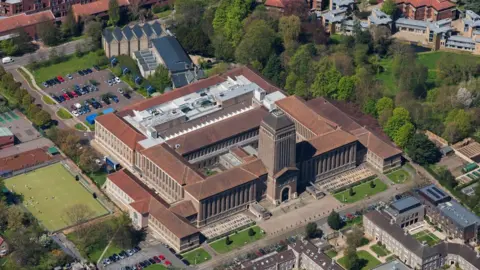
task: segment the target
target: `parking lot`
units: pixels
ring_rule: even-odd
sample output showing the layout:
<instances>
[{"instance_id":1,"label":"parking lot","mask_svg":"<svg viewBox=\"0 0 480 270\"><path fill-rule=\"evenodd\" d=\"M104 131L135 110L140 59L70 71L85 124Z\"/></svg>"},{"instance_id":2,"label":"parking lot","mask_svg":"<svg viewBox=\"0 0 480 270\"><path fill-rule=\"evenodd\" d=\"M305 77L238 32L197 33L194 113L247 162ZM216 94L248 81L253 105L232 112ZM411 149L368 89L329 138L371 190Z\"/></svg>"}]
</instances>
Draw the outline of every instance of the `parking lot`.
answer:
<instances>
[{"instance_id":1,"label":"parking lot","mask_svg":"<svg viewBox=\"0 0 480 270\"><path fill-rule=\"evenodd\" d=\"M142 247L142 250L132 256L128 257L106 266L106 267L99 265L100 269L119 270L123 269L127 266L131 267L136 265L155 256L159 256L161 255L166 258L159 264L165 265L165 261L171 262L172 266L177 268L184 269L188 267L162 244L155 244L157 245L146 247Z\"/></svg>"},{"instance_id":2,"label":"parking lot","mask_svg":"<svg viewBox=\"0 0 480 270\"><path fill-rule=\"evenodd\" d=\"M90 106L90 112L78 116L79 120L83 122L87 116L93 113L98 113L108 108L112 108L117 110L131 103L135 103L144 98L132 90L129 94L131 99L128 99L117 91L120 87L123 90L131 89L126 83L122 82L110 85L106 82L111 78L111 72L108 70L103 70L97 71L93 69L92 73L82 76L77 73L71 74L73 79L68 79L67 76L62 75L65 82L44 88L44 91L51 95L59 96L63 94L62 90L66 90L68 92L72 92L75 84L81 87L85 85L91 85L92 80L96 82L97 91L92 91L83 95L79 95L68 100L61 102L61 105L71 113L74 109L74 105L78 103L84 105L86 100L91 101L92 98L101 103L102 107L97 109ZM117 103L110 99L110 104L106 104L101 98L106 94L115 95L118 99L118 103ZM52 78L58 76L52 74ZM43 82L39 82L41 85Z\"/></svg>"}]
</instances>

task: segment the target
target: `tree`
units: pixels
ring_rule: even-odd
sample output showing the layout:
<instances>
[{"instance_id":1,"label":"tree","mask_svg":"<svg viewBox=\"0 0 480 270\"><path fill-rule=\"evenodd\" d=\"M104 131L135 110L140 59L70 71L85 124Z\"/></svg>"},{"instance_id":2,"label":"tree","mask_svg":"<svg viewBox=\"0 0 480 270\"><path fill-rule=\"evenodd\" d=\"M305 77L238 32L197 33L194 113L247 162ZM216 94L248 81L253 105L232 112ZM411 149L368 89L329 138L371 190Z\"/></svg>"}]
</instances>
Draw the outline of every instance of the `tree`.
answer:
<instances>
[{"instance_id":1,"label":"tree","mask_svg":"<svg viewBox=\"0 0 480 270\"><path fill-rule=\"evenodd\" d=\"M382 5L381 10L382 11L388 15L393 16L397 8L396 4L394 0L385 0Z\"/></svg>"},{"instance_id":2,"label":"tree","mask_svg":"<svg viewBox=\"0 0 480 270\"><path fill-rule=\"evenodd\" d=\"M355 194L354 189L353 191L353 187L350 187L349 190L349 194L350 196L354 196Z\"/></svg>"},{"instance_id":3,"label":"tree","mask_svg":"<svg viewBox=\"0 0 480 270\"><path fill-rule=\"evenodd\" d=\"M70 7L61 26L61 30L64 36L76 36L79 34L80 30L79 25L78 25L73 13L71 5Z\"/></svg>"},{"instance_id":4,"label":"tree","mask_svg":"<svg viewBox=\"0 0 480 270\"><path fill-rule=\"evenodd\" d=\"M376 186L374 181L370 181L370 184L369 184L371 188L375 188L375 186Z\"/></svg>"},{"instance_id":5,"label":"tree","mask_svg":"<svg viewBox=\"0 0 480 270\"><path fill-rule=\"evenodd\" d=\"M290 42L293 41L297 41L301 32L301 22L299 17L294 15L289 15L291 16L283 16L280 18L278 28L279 28L279 32L282 37L284 42L284 46Z\"/></svg>"},{"instance_id":6,"label":"tree","mask_svg":"<svg viewBox=\"0 0 480 270\"><path fill-rule=\"evenodd\" d=\"M175 18L180 24L193 25L199 25L202 19L203 15L205 11L205 1L201 0L175 0Z\"/></svg>"},{"instance_id":7,"label":"tree","mask_svg":"<svg viewBox=\"0 0 480 270\"><path fill-rule=\"evenodd\" d=\"M116 231L113 241L115 245L125 249L138 245L138 243L144 240L146 236L145 229L137 230L132 226L132 222L127 214L124 214L119 217L115 219L115 223Z\"/></svg>"},{"instance_id":8,"label":"tree","mask_svg":"<svg viewBox=\"0 0 480 270\"><path fill-rule=\"evenodd\" d=\"M8 229L11 230L19 230L24 227L23 222L24 222L25 214L19 206L10 206L7 211L7 215Z\"/></svg>"},{"instance_id":9,"label":"tree","mask_svg":"<svg viewBox=\"0 0 480 270\"><path fill-rule=\"evenodd\" d=\"M361 268L360 260L358 256L355 248L348 246L344 253L346 258L345 263L345 268L351 270L360 270Z\"/></svg>"},{"instance_id":10,"label":"tree","mask_svg":"<svg viewBox=\"0 0 480 270\"><path fill-rule=\"evenodd\" d=\"M71 206L64 210L64 214L71 224L77 224L82 223L87 221L94 216L94 213L90 207L84 204L75 204Z\"/></svg>"},{"instance_id":11,"label":"tree","mask_svg":"<svg viewBox=\"0 0 480 270\"><path fill-rule=\"evenodd\" d=\"M117 0L109 0L109 7L108 11L109 19L109 24L115 26L117 25L120 20L120 8L118 3Z\"/></svg>"},{"instance_id":12,"label":"tree","mask_svg":"<svg viewBox=\"0 0 480 270\"><path fill-rule=\"evenodd\" d=\"M305 232L307 238L311 239L316 237L318 227L317 223L313 222L311 222L307 224Z\"/></svg>"},{"instance_id":13,"label":"tree","mask_svg":"<svg viewBox=\"0 0 480 270\"><path fill-rule=\"evenodd\" d=\"M440 152L433 142L430 141L427 136L423 134L418 133L413 135L406 145L406 151L410 158L415 162L421 165L433 164L437 162L441 159L441 154Z\"/></svg>"},{"instance_id":14,"label":"tree","mask_svg":"<svg viewBox=\"0 0 480 270\"><path fill-rule=\"evenodd\" d=\"M275 39L275 33L268 25L264 20L257 20L249 25L243 38L236 49L235 53L235 57L238 62L246 64L251 63L254 61L258 61L262 63L266 62L270 55L272 50L272 45ZM260 43L263 46L259 46Z\"/></svg>"},{"instance_id":15,"label":"tree","mask_svg":"<svg viewBox=\"0 0 480 270\"><path fill-rule=\"evenodd\" d=\"M254 230L251 228L249 228L248 230L248 234L251 238L252 237L256 234Z\"/></svg>"},{"instance_id":16,"label":"tree","mask_svg":"<svg viewBox=\"0 0 480 270\"><path fill-rule=\"evenodd\" d=\"M153 75L148 78L148 79L152 86L160 92L163 93L166 88L172 86L172 84L169 71L165 66L161 65L159 65L156 69Z\"/></svg>"},{"instance_id":17,"label":"tree","mask_svg":"<svg viewBox=\"0 0 480 270\"><path fill-rule=\"evenodd\" d=\"M338 93L336 99L344 101L348 101L353 99L354 98L355 84L355 77L351 76L353 77L342 77L339 82L338 85Z\"/></svg>"},{"instance_id":18,"label":"tree","mask_svg":"<svg viewBox=\"0 0 480 270\"><path fill-rule=\"evenodd\" d=\"M57 28L55 24L50 21L47 21L37 24L36 30L39 38L42 40L44 44L48 46L52 46L57 45L60 41L60 37L61 37L59 29Z\"/></svg>"},{"instance_id":19,"label":"tree","mask_svg":"<svg viewBox=\"0 0 480 270\"><path fill-rule=\"evenodd\" d=\"M280 58L274 53L272 53L269 58L263 70L262 69L262 74L267 78L269 79L275 84L280 87L282 87L283 86L284 74L285 73L282 67L282 64Z\"/></svg>"},{"instance_id":20,"label":"tree","mask_svg":"<svg viewBox=\"0 0 480 270\"><path fill-rule=\"evenodd\" d=\"M394 139L395 144L403 148L404 147L405 147L409 140L414 134L415 132L415 128L413 124L409 122L407 122L400 128L393 139Z\"/></svg>"},{"instance_id":21,"label":"tree","mask_svg":"<svg viewBox=\"0 0 480 270\"><path fill-rule=\"evenodd\" d=\"M227 246L231 244L233 242L229 239L231 238L227 235L225 239L225 243Z\"/></svg>"},{"instance_id":22,"label":"tree","mask_svg":"<svg viewBox=\"0 0 480 270\"><path fill-rule=\"evenodd\" d=\"M468 136L472 129L472 122L471 117L465 110L461 109L452 109L448 114L445 120L446 129L444 133L445 137L449 138L452 143L462 139Z\"/></svg>"},{"instance_id":23,"label":"tree","mask_svg":"<svg viewBox=\"0 0 480 270\"><path fill-rule=\"evenodd\" d=\"M480 1L478 0L466 0L462 1L465 3L465 10L471 10L478 14L480 14Z\"/></svg>"},{"instance_id":24,"label":"tree","mask_svg":"<svg viewBox=\"0 0 480 270\"><path fill-rule=\"evenodd\" d=\"M356 226L354 226L351 232L347 234L347 239L346 241L348 246L356 248L362 245L363 238L364 234L363 230Z\"/></svg>"},{"instance_id":25,"label":"tree","mask_svg":"<svg viewBox=\"0 0 480 270\"><path fill-rule=\"evenodd\" d=\"M40 110L39 112L34 115L33 119L32 119L34 124L38 126L43 126L49 123L52 119L50 114L44 110Z\"/></svg>"},{"instance_id":26,"label":"tree","mask_svg":"<svg viewBox=\"0 0 480 270\"><path fill-rule=\"evenodd\" d=\"M215 35L212 40L212 44L215 50L215 57L221 60L229 61L233 60L235 52L235 50L232 44L227 39L224 35L220 34L215 34Z\"/></svg>"},{"instance_id":27,"label":"tree","mask_svg":"<svg viewBox=\"0 0 480 270\"><path fill-rule=\"evenodd\" d=\"M369 99L363 104L362 109L363 112L374 117L378 116L377 115L376 110L376 101L373 99Z\"/></svg>"},{"instance_id":28,"label":"tree","mask_svg":"<svg viewBox=\"0 0 480 270\"><path fill-rule=\"evenodd\" d=\"M130 0L128 8L130 20L133 21L137 20L139 18L140 14L140 0ZM152 8L153 10L153 7Z\"/></svg>"},{"instance_id":29,"label":"tree","mask_svg":"<svg viewBox=\"0 0 480 270\"><path fill-rule=\"evenodd\" d=\"M85 150L79 155L79 159L78 164L81 169L87 173L91 173L96 172L100 169L100 166L94 161L98 158L97 157L90 149L86 150Z\"/></svg>"},{"instance_id":30,"label":"tree","mask_svg":"<svg viewBox=\"0 0 480 270\"><path fill-rule=\"evenodd\" d=\"M376 104L376 111L377 115L380 115L386 109L393 110L394 106L393 101L391 98L387 97L383 97L377 101Z\"/></svg>"},{"instance_id":31,"label":"tree","mask_svg":"<svg viewBox=\"0 0 480 270\"><path fill-rule=\"evenodd\" d=\"M86 37L90 39L92 50L97 50L95 49L101 48L102 28L102 23L96 20L91 20L85 24L85 30L84 30Z\"/></svg>"},{"instance_id":32,"label":"tree","mask_svg":"<svg viewBox=\"0 0 480 270\"><path fill-rule=\"evenodd\" d=\"M338 230L343 226L342 221L339 214L333 210L332 211L328 217L327 222L331 229L332 228L334 230Z\"/></svg>"},{"instance_id":33,"label":"tree","mask_svg":"<svg viewBox=\"0 0 480 270\"><path fill-rule=\"evenodd\" d=\"M411 121L410 115L408 111L404 108L402 107L398 107L393 110L393 114L388 120L384 128L385 132L391 137L389 138L395 138L398 131L402 126Z\"/></svg>"},{"instance_id":34,"label":"tree","mask_svg":"<svg viewBox=\"0 0 480 270\"><path fill-rule=\"evenodd\" d=\"M231 44L235 48L240 42L242 38L243 32L243 28L242 21L248 14L252 6L253 0L222 0L215 13L215 16L213 20L213 28L217 34L221 33Z\"/></svg>"},{"instance_id":35,"label":"tree","mask_svg":"<svg viewBox=\"0 0 480 270\"><path fill-rule=\"evenodd\" d=\"M321 71L316 75L315 80L311 86L311 90L314 96L321 96L333 98L337 99L338 95L338 88L339 82L342 77L341 73L333 65L325 71Z\"/></svg>"},{"instance_id":36,"label":"tree","mask_svg":"<svg viewBox=\"0 0 480 270\"><path fill-rule=\"evenodd\" d=\"M185 49L188 52L192 54L208 55L209 56L214 54L210 39L208 35L203 31L201 25L196 25L180 24L175 30L176 37Z\"/></svg>"}]
</instances>

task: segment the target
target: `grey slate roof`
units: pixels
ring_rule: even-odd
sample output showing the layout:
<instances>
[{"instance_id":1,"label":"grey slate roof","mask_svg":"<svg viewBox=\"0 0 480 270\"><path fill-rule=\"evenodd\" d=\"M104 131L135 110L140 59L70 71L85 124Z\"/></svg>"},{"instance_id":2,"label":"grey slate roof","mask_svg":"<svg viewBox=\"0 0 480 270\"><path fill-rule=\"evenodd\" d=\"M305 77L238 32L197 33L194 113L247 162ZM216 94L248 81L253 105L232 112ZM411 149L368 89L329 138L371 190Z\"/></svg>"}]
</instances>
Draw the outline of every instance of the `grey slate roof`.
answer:
<instances>
[{"instance_id":1,"label":"grey slate roof","mask_svg":"<svg viewBox=\"0 0 480 270\"><path fill-rule=\"evenodd\" d=\"M173 73L179 72L191 69L193 68L193 62L175 37L169 36L158 38L152 40L152 44L159 54L165 64L165 65L170 72Z\"/></svg>"},{"instance_id":2,"label":"grey slate roof","mask_svg":"<svg viewBox=\"0 0 480 270\"><path fill-rule=\"evenodd\" d=\"M130 27L126 26L122 29L123 31L123 33L124 35L127 40L131 40L134 36L132 30L131 31Z\"/></svg>"},{"instance_id":3,"label":"grey slate roof","mask_svg":"<svg viewBox=\"0 0 480 270\"><path fill-rule=\"evenodd\" d=\"M152 25L151 23L151 27L154 33L158 36L160 36L162 33L162 29L160 23L157 21L155 21Z\"/></svg>"},{"instance_id":4,"label":"grey slate roof","mask_svg":"<svg viewBox=\"0 0 480 270\"><path fill-rule=\"evenodd\" d=\"M117 27L115 27L112 31L113 36L117 41L121 41L124 38L123 33L121 29Z\"/></svg>"},{"instance_id":5,"label":"grey slate roof","mask_svg":"<svg viewBox=\"0 0 480 270\"><path fill-rule=\"evenodd\" d=\"M421 202L416 198L411 196L399 200L392 203L390 206L394 208L401 213L408 210L412 209L421 205Z\"/></svg>"},{"instance_id":6,"label":"grey slate roof","mask_svg":"<svg viewBox=\"0 0 480 270\"><path fill-rule=\"evenodd\" d=\"M179 88L189 84L189 83L186 76L185 72L180 72L182 73L176 73L171 75L171 79L174 87L177 88Z\"/></svg>"},{"instance_id":7,"label":"grey slate roof","mask_svg":"<svg viewBox=\"0 0 480 270\"><path fill-rule=\"evenodd\" d=\"M103 34L103 36L107 42L111 42L113 40L113 36L111 30L107 29L104 29Z\"/></svg>"},{"instance_id":8,"label":"grey slate roof","mask_svg":"<svg viewBox=\"0 0 480 270\"><path fill-rule=\"evenodd\" d=\"M435 204L437 204L443 202L449 201L451 198L446 192L442 190L438 187L436 185L432 184L432 185L427 186L419 190L419 192L422 196L426 198L431 202Z\"/></svg>"},{"instance_id":9,"label":"grey slate roof","mask_svg":"<svg viewBox=\"0 0 480 270\"><path fill-rule=\"evenodd\" d=\"M452 221L459 226L463 228L470 226L474 224L480 224L480 218L461 205L457 201L452 200L452 201L444 203L439 204L438 207L440 211Z\"/></svg>"},{"instance_id":10,"label":"grey slate roof","mask_svg":"<svg viewBox=\"0 0 480 270\"><path fill-rule=\"evenodd\" d=\"M152 36L153 32L152 28L151 28L150 24L146 23L143 26L143 30L145 34L149 37Z\"/></svg>"},{"instance_id":11,"label":"grey slate roof","mask_svg":"<svg viewBox=\"0 0 480 270\"><path fill-rule=\"evenodd\" d=\"M382 264L372 269L373 270L410 270L413 269L407 266L398 259L395 259L395 260Z\"/></svg>"},{"instance_id":12,"label":"grey slate roof","mask_svg":"<svg viewBox=\"0 0 480 270\"><path fill-rule=\"evenodd\" d=\"M132 30L134 34L137 38L141 38L144 34L144 33L141 27L137 24L132 27Z\"/></svg>"}]
</instances>

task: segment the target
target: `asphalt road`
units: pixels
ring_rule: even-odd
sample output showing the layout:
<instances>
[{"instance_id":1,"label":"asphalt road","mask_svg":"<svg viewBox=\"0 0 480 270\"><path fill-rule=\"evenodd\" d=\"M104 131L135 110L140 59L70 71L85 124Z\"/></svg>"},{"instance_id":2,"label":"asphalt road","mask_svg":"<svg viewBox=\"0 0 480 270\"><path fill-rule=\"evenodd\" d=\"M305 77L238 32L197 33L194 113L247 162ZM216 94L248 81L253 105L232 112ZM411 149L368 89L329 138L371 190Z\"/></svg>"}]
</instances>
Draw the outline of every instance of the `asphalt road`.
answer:
<instances>
[{"instance_id":1,"label":"asphalt road","mask_svg":"<svg viewBox=\"0 0 480 270\"><path fill-rule=\"evenodd\" d=\"M25 66L34 61L47 60L49 56L49 51L53 48L45 48L37 50L33 53L24 55L20 57L12 57L15 62L7 64L2 64L6 70L14 70L21 66ZM54 47L57 51L57 53L62 53L66 55L74 54L76 50L75 49L76 45L84 43L86 41L83 39L78 40L67 43Z\"/></svg>"}]
</instances>

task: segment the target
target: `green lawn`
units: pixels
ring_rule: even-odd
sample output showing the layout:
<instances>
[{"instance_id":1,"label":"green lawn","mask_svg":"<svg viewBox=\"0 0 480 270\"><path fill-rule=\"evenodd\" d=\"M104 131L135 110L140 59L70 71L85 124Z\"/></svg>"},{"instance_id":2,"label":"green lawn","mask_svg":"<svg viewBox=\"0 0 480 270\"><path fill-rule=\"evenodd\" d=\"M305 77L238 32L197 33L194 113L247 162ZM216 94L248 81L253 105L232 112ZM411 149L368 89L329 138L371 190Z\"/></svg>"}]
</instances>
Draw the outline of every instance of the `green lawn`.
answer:
<instances>
[{"instance_id":1,"label":"green lawn","mask_svg":"<svg viewBox=\"0 0 480 270\"><path fill-rule=\"evenodd\" d=\"M385 248L384 247L377 244L375 244L370 247L372 251L374 251L378 256L382 257L390 254L390 252Z\"/></svg>"},{"instance_id":2,"label":"green lawn","mask_svg":"<svg viewBox=\"0 0 480 270\"><path fill-rule=\"evenodd\" d=\"M248 234L248 228L235 234L230 235L230 239L232 242L228 245L226 245L225 237L213 242L209 245L217 252L221 254L228 252L236 248L238 248L247 244L253 242L262 238L265 236L261 231L260 227L256 226L250 227L255 231L255 235L251 237Z\"/></svg>"},{"instance_id":3,"label":"green lawn","mask_svg":"<svg viewBox=\"0 0 480 270\"><path fill-rule=\"evenodd\" d=\"M100 56L97 55L97 52L91 52L88 54L84 55L80 58L73 55L67 61L33 70L28 66L27 66L33 75L38 85L40 85L47 80L57 76L63 76L74 73L81 69L90 68L95 65L97 60Z\"/></svg>"},{"instance_id":4,"label":"green lawn","mask_svg":"<svg viewBox=\"0 0 480 270\"><path fill-rule=\"evenodd\" d=\"M337 256L338 253L333 249L331 249L325 252L325 254L330 258L335 258L333 257Z\"/></svg>"},{"instance_id":5,"label":"green lawn","mask_svg":"<svg viewBox=\"0 0 480 270\"><path fill-rule=\"evenodd\" d=\"M353 203L360 200L386 190L388 186L378 179L374 179L375 187L370 187L370 181L361 184L353 187L354 194L350 197L349 189L347 189L338 193L334 194L334 197L343 203Z\"/></svg>"},{"instance_id":6,"label":"green lawn","mask_svg":"<svg viewBox=\"0 0 480 270\"><path fill-rule=\"evenodd\" d=\"M197 265L207 261L211 259L211 255L202 248L199 248L192 251L182 254L182 257L188 261L190 265Z\"/></svg>"},{"instance_id":7,"label":"green lawn","mask_svg":"<svg viewBox=\"0 0 480 270\"><path fill-rule=\"evenodd\" d=\"M59 163L4 180L6 187L13 192L23 195L24 199L23 203L27 210L31 212L34 217L38 219L43 226L50 231L55 231L73 225L66 214L67 209L74 205L82 204L87 206L93 213L91 217L92 218L109 213L97 200L95 200L92 196L81 184L76 182L74 178L60 163Z\"/></svg>"},{"instance_id":8,"label":"green lawn","mask_svg":"<svg viewBox=\"0 0 480 270\"><path fill-rule=\"evenodd\" d=\"M361 225L363 222L363 216L360 215L360 216L354 218L346 221L344 224L345 225L341 228L344 229L350 227L354 225L359 224Z\"/></svg>"},{"instance_id":9,"label":"green lawn","mask_svg":"<svg viewBox=\"0 0 480 270\"><path fill-rule=\"evenodd\" d=\"M50 105L54 105L55 103L53 99L46 95L45 95L41 97L43 98L42 99L46 104Z\"/></svg>"},{"instance_id":10,"label":"green lawn","mask_svg":"<svg viewBox=\"0 0 480 270\"><path fill-rule=\"evenodd\" d=\"M86 131L87 129L83 124L79 123L78 122L75 126L76 129L80 131Z\"/></svg>"},{"instance_id":11,"label":"green lawn","mask_svg":"<svg viewBox=\"0 0 480 270\"><path fill-rule=\"evenodd\" d=\"M423 242L425 241L427 245L432 246L433 246L440 242L440 239L432 233L426 230L424 230L413 235L413 237L419 241L419 242Z\"/></svg>"},{"instance_id":12,"label":"green lawn","mask_svg":"<svg viewBox=\"0 0 480 270\"><path fill-rule=\"evenodd\" d=\"M385 259L387 262L392 261L396 259L396 256L394 255L392 255L390 256Z\"/></svg>"},{"instance_id":13,"label":"green lawn","mask_svg":"<svg viewBox=\"0 0 480 270\"><path fill-rule=\"evenodd\" d=\"M387 177L395 183L398 184L404 183L410 180L410 177L409 173L402 169L400 169L388 174L387 173Z\"/></svg>"},{"instance_id":14,"label":"green lawn","mask_svg":"<svg viewBox=\"0 0 480 270\"><path fill-rule=\"evenodd\" d=\"M363 267L360 269L364 270L368 270L372 269L381 264L381 262L368 252L363 250L359 251L358 250L357 254L359 258L362 262ZM343 257L338 260L338 263L344 267L345 268L346 257Z\"/></svg>"},{"instance_id":15,"label":"green lawn","mask_svg":"<svg viewBox=\"0 0 480 270\"><path fill-rule=\"evenodd\" d=\"M88 174L88 175L99 187L101 186L105 183L106 179L107 173L103 171L100 171L100 172Z\"/></svg>"},{"instance_id":16,"label":"green lawn","mask_svg":"<svg viewBox=\"0 0 480 270\"><path fill-rule=\"evenodd\" d=\"M93 124L93 125L89 123L86 121L85 120L84 124L89 127L91 131L94 131L95 129L95 124Z\"/></svg>"},{"instance_id":17,"label":"green lawn","mask_svg":"<svg viewBox=\"0 0 480 270\"><path fill-rule=\"evenodd\" d=\"M153 264L155 265L151 265L145 268L142 269L151 270L165 270L169 269L165 266L161 264Z\"/></svg>"},{"instance_id":18,"label":"green lawn","mask_svg":"<svg viewBox=\"0 0 480 270\"><path fill-rule=\"evenodd\" d=\"M172 10L167 10L162 12L156 13L154 14L159 18L164 18L168 16L172 13Z\"/></svg>"},{"instance_id":19,"label":"green lawn","mask_svg":"<svg viewBox=\"0 0 480 270\"><path fill-rule=\"evenodd\" d=\"M57 112L57 115L62 119L69 119L73 118L72 114L65 109L64 108L60 108Z\"/></svg>"},{"instance_id":20,"label":"green lawn","mask_svg":"<svg viewBox=\"0 0 480 270\"><path fill-rule=\"evenodd\" d=\"M392 58L381 59L380 64L383 68L383 72L380 73L376 75L377 79L383 82L385 89L387 95L395 95L398 91L396 82L392 72Z\"/></svg>"}]
</instances>

